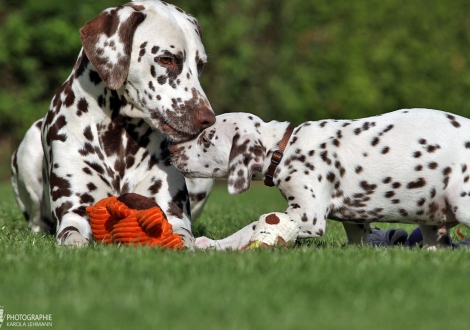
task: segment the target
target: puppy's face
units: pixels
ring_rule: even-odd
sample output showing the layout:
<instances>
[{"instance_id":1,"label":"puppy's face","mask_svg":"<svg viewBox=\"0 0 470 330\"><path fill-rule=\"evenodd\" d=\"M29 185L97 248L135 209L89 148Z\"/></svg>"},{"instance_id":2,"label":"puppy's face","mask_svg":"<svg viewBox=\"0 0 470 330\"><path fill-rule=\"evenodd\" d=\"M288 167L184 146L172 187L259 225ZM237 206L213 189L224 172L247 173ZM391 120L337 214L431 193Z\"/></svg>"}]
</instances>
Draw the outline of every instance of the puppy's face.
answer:
<instances>
[{"instance_id":1,"label":"puppy's face","mask_svg":"<svg viewBox=\"0 0 470 330\"><path fill-rule=\"evenodd\" d=\"M173 164L186 178L218 178L222 179L228 177L229 157L233 138L237 133L233 124L223 116L217 116L216 124L204 130L194 139L186 142L173 145L170 148Z\"/></svg>"},{"instance_id":2,"label":"puppy's face","mask_svg":"<svg viewBox=\"0 0 470 330\"><path fill-rule=\"evenodd\" d=\"M265 149L259 139L259 134L255 126L256 122L253 115L242 113L231 113L218 116L215 124L201 132L196 139L171 146L172 162L183 175L188 178L205 178L228 179L228 186L230 194L237 194L248 189L253 173L262 171L265 154Z\"/></svg>"}]
</instances>

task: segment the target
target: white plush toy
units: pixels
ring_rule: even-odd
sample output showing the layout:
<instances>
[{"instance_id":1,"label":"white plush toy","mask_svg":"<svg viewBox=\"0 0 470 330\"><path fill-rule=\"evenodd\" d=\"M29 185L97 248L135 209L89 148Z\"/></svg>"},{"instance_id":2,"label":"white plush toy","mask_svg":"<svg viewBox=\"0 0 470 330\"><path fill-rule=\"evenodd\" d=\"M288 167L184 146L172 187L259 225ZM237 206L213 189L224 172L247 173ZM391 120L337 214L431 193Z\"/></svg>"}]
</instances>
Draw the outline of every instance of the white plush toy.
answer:
<instances>
[{"instance_id":1,"label":"white plush toy","mask_svg":"<svg viewBox=\"0 0 470 330\"><path fill-rule=\"evenodd\" d=\"M260 217L253 234L250 239L250 241L246 248L253 249L260 247L282 245L294 241L298 235L300 226L285 213L275 212L273 213L265 214Z\"/></svg>"}]
</instances>

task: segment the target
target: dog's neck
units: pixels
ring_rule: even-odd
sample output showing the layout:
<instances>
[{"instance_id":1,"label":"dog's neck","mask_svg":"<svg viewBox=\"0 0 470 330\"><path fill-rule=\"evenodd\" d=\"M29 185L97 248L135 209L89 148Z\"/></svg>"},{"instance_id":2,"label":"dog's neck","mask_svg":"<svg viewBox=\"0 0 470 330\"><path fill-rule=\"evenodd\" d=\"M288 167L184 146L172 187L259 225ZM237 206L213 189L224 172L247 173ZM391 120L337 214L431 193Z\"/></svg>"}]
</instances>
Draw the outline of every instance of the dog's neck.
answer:
<instances>
[{"instance_id":1,"label":"dog's neck","mask_svg":"<svg viewBox=\"0 0 470 330\"><path fill-rule=\"evenodd\" d=\"M271 163L271 159L272 153L280 149L280 143L284 136L290 124L289 122L282 122L272 121L268 123L263 123L258 129L261 134L261 139L264 147L266 148L262 172L256 172L253 178L255 180L263 180L266 174Z\"/></svg>"}]
</instances>

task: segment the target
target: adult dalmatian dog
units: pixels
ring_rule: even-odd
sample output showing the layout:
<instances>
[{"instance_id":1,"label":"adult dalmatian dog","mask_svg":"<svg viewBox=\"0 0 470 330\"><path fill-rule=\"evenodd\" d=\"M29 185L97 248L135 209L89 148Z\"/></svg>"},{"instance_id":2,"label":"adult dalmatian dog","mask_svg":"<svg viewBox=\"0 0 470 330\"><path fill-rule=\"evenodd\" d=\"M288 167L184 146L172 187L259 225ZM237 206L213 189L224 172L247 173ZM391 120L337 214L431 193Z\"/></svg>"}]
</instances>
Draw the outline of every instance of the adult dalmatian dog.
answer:
<instances>
[{"instance_id":1,"label":"adult dalmatian dog","mask_svg":"<svg viewBox=\"0 0 470 330\"><path fill-rule=\"evenodd\" d=\"M208 100L200 85L199 78L207 58L202 42L202 30L197 20L179 8L161 1L143 0L107 9L79 29L83 46L73 71L54 97L46 116L31 127L12 158L12 182L18 204L33 231L55 233L58 244L81 246L93 239L85 208L105 197L132 192L154 198L165 213L175 232L181 236L187 248L194 247L194 238L191 232L190 202L184 178L170 163L168 145L172 142L180 142L190 139L215 122L215 116ZM199 201L194 201L193 213L199 213L212 183L205 181L201 189L195 181L189 183Z\"/></svg>"},{"instance_id":2,"label":"adult dalmatian dog","mask_svg":"<svg viewBox=\"0 0 470 330\"><path fill-rule=\"evenodd\" d=\"M323 120L306 122L295 128L288 123L274 121L266 123L254 115L245 113L234 113L219 115L215 125L204 130L196 139L170 147L173 163L187 177L228 179L228 189L231 194L238 194L248 189L252 179L264 179L266 184L277 186L289 204L286 213L300 225L299 238L320 237L325 233L326 218L342 221L350 243L366 242L370 231L369 222L399 222L419 225L426 245L431 248L448 244L448 230L458 223L470 226L470 120L453 114L427 109L404 109L374 117L355 120ZM255 222L228 238L216 241L203 237L196 239L196 246L237 249L246 245L253 232Z\"/></svg>"}]
</instances>

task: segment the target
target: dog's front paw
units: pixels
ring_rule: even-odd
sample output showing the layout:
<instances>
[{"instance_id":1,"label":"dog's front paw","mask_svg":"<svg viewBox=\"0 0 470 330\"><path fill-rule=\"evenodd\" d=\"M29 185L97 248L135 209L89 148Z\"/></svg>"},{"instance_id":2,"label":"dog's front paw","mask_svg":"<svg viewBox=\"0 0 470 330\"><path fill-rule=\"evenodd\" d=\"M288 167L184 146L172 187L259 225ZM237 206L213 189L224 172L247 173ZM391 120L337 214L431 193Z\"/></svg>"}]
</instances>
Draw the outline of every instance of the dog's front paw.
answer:
<instances>
[{"instance_id":1,"label":"dog's front paw","mask_svg":"<svg viewBox=\"0 0 470 330\"><path fill-rule=\"evenodd\" d=\"M175 234L176 234L180 236L183 242L184 246L184 248L193 251L195 246L195 239L194 237L188 230L184 229L182 230L177 230L172 232Z\"/></svg>"},{"instance_id":2,"label":"dog's front paw","mask_svg":"<svg viewBox=\"0 0 470 330\"><path fill-rule=\"evenodd\" d=\"M196 238L195 242L195 246L199 249L206 249L213 248L216 246L215 241L208 238L204 236Z\"/></svg>"},{"instance_id":3,"label":"dog's front paw","mask_svg":"<svg viewBox=\"0 0 470 330\"><path fill-rule=\"evenodd\" d=\"M87 245L88 244L88 240L78 232L73 232L63 241L63 245L65 246L76 247L83 247Z\"/></svg>"}]
</instances>

